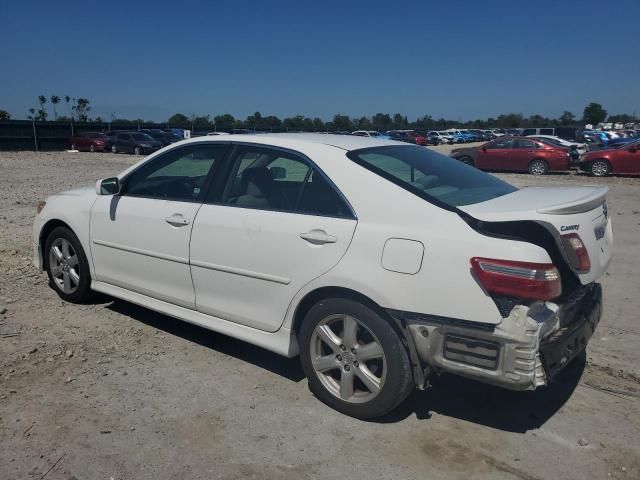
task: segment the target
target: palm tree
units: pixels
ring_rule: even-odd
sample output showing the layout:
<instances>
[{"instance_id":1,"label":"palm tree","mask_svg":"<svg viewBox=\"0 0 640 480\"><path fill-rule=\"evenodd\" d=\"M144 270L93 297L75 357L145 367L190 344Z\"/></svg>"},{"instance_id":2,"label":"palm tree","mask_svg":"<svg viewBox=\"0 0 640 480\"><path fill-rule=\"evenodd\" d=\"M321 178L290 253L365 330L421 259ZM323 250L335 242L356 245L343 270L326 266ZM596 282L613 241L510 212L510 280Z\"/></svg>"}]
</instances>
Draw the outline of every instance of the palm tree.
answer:
<instances>
[{"instance_id":1,"label":"palm tree","mask_svg":"<svg viewBox=\"0 0 640 480\"><path fill-rule=\"evenodd\" d=\"M65 100L67 108L69 115L70 118L73 119L73 116L70 103L71 99L71 97L67 95L65 96Z\"/></svg>"},{"instance_id":2,"label":"palm tree","mask_svg":"<svg viewBox=\"0 0 640 480\"><path fill-rule=\"evenodd\" d=\"M38 95L38 100L40 104L40 108L38 112L38 119L42 121L46 121L47 117L47 113L44 107L45 103L46 104L47 100L46 96L42 95Z\"/></svg>"},{"instance_id":3,"label":"palm tree","mask_svg":"<svg viewBox=\"0 0 640 480\"><path fill-rule=\"evenodd\" d=\"M60 97L56 95L52 95L50 99L52 106L53 104L54 114L54 120L57 120L57 115L56 106L60 101Z\"/></svg>"}]
</instances>

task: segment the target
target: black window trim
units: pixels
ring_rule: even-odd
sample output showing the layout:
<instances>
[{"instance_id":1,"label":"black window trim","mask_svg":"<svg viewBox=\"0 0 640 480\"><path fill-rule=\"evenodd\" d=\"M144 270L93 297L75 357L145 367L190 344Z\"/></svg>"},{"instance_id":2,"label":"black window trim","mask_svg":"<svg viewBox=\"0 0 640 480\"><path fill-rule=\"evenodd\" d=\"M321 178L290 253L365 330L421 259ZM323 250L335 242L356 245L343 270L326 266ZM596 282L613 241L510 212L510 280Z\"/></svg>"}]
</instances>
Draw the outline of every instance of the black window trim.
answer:
<instances>
[{"instance_id":1,"label":"black window trim","mask_svg":"<svg viewBox=\"0 0 640 480\"><path fill-rule=\"evenodd\" d=\"M221 198L218 200L211 200L212 191L205 192L203 204L227 207L266 211L298 215L343 219L354 220L358 221L356 214L351 204L341 191L335 184L317 164L306 155L299 151L273 145L241 141L228 142L233 144L225 159L226 167L220 176L225 179L220 182L225 190L232 177L233 163L236 158L238 153L242 148L247 147L254 149L260 149L279 152L290 155L296 156L309 163L311 170L318 173L338 195L348 209L349 214L345 215L334 215L294 211L271 208L262 208L237 205L223 202Z\"/></svg>"},{"instance_id":2,"label":"black window trim","mask_svg":"<svg viewBox=\"0 0 640 480\"><path fill-rule=\"evenodd\" d=\"M125 191L128 178L133 174L145 168L149 168L149 166L166 155L179 150L205 145L220 145L226 147L226 151L223 152L220 168L212 168L208 173L206 178L199 198L195 199L171 198L139 194L131 194L124 191L118 196L136 198L143 198L155 200L160 200L191 203L198 203L202 204L204 199L208 196L210 187L218 173L222 171L222 168L228 159L231 151L231 142L212 141L210 142L196 142L177 146L160 152L147 160L118 180Z\"/></svg>"}]
</instances>

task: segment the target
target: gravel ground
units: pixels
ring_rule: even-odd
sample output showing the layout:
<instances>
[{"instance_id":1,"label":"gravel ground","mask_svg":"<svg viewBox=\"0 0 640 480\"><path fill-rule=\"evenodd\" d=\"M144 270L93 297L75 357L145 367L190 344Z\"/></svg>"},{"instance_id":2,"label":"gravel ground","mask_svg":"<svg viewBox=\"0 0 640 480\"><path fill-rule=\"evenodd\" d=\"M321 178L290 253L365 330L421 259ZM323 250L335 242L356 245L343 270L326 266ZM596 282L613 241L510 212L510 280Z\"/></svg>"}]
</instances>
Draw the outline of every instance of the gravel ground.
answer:
<instances>
[{"instance_id":1,"label":"gravel ground","mask_svg":"<svg viewBox=\"0 0 640 480\"><path fill-rule=\"evenodd\" d=\"M286 359L260 349L117 300L104 298L94 304L81 306L62 303L31 264L31 225L37 202L52 193L114 175L137 160L129 155L66 153L0 152L0 267L0 479L25 479L254 478L269 479L342 478L358 475L372 478L489 479L565 479L640 478L640 354L637 315L640 305L640 235L640 178L594 179L576 174L534 178L529 175L501 174L497 175L517 185L605 184L611 188L609 206L614 223L616 254L608 275L602 279L605 291L605 315L589 346L586 366L565 376L564 382L533 392L515 393L448 376L435 379L433 389L414 393L399 410L377 422L361 422L330 410L310 394L297 359Z\"/></svg>"}]
</instances>

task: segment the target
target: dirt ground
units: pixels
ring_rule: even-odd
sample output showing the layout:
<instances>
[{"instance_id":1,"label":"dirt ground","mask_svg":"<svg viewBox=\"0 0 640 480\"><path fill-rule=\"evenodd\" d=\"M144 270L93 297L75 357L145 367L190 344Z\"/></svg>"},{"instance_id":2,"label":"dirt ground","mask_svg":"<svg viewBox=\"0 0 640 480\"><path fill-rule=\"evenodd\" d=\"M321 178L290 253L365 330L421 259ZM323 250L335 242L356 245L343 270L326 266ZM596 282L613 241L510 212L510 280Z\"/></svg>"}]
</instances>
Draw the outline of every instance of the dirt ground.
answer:
<instances>
[{"instance_id":1,"label":"dirt ground","mask_svg":"<svg viewBox=\"0 0 640 480\"><path fill-rule=\"evenodd\" d=\"M640 479L640 325L640 178L595 179L580 175L552 175L541 178L511 174L497 175L519 186L597 184L609 185L616 253L608 275L602 279L605 293L605 315L589 346L586 365L553 386L533 392L515 393L449 376L438 377L429 391L415 392L401 408L377 422L365 422L346 417L326 407L310 394L297 359L289 359L115 299L104 298L95 304L80 306L62 303L31 264L31 226L37 202L53 193L114 175L138 159L128 155L64 153L0 152L0 427L0 479L241 479L381 478L408 479Z\"/></svg>"}]
</instances>

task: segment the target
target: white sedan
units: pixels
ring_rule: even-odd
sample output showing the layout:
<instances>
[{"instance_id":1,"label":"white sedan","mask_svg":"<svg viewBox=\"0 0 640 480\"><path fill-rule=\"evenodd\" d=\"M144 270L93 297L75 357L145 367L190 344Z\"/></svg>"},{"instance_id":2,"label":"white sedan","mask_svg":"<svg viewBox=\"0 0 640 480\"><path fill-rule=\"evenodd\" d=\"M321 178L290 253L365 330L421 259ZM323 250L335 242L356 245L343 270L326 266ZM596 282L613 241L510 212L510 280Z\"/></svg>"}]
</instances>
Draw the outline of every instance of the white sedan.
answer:
<instances>
[{"instance_id":1,"label":"white sedan","mask_svg":"<svg viewBox=\"0 0 640 480\"><path fill-rule=\"evenodd\" d=\"M596 282L604 273L612 257L612 231L605 200L607 188L597 187L519 189L463 163L421 147L363 137L310 134L265 134L195 138L169 145L113 178L99 180L95 186L62 192L40 203L34 225L34 261L38 268L47 271L51 285L64 301L87 302L93 290L117 297L291 357L299 355L312 392L325 403L351 416L366 418L381 416L402 402L414 387L425 388L430 375L445 371L511 389L530 390L548 383L583 350L601 316L601 288Z\"/></svg>"},{"instance_id":2,"label":"white sedan","mask_svg":"<svg viewBox=\"0 0 640 480\"><path fill-rule=\"evenodd\" d=\"M551 142L553 144L571 149L575 149L580 155L584 154L589 151L589 147L586 143L572 142L562 138L556 136L548 135L529 135L529 137L543 141Z\"/></svg>"}]
</instances>

